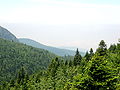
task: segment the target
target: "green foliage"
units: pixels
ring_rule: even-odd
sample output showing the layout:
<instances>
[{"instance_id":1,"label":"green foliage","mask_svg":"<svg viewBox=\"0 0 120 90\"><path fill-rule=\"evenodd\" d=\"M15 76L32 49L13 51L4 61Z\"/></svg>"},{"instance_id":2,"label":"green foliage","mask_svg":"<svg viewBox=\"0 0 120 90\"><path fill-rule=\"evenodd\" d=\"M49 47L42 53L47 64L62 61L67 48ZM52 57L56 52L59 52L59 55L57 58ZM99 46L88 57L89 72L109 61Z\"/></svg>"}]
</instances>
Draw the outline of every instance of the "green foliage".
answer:
<instances>
[{"instance_id":1,"label":"green foliage","mask_svg":"<svg viewBox=\"0 0 120 90\"><path fill-rule=\"evenodd\" d=\"M15 36L10 32L6 29L0 26L0 38L1 38L12 41L17 42L18 42L18 39L15 37L17 36Z\"/></svg>"},{"instance_id":2,"label":"green foliage","mask_svg":"<svg viewBox=\"0 0 120 90\"><path fill-rule=\"evenodd\" d=\"M0 87L1 90L120 90L120 46L119 42L118 44L114 46L110 46L109 50L108 48L107 50L107 46L103 40L100 43L98 48L94 54L92 49L91 48L89 54L88 51L84 57L81 57L81 54L80 56L78 49L77 50L74 59L71 58L72 57L67 57L66 61L60 58L58 58L52 59L47 69L48 70L41 70L38 72L31 75L30 75L26 73L30 70L25 70L26 66L25 68L21 68L17 74L17 78L8 82L4 82ZM68 58L70 58L71 59L69 61Z\"/></svg>"},{"instance_id":3,"label":"green foliage","mask_svg":"<svg viewBox=\"0 0 120 90\"><path fill-rule=\"evenodd\" d=\"M75 53L73 64L74 62L74 66L79 65L80 65L80 64L82 57L79 53L78 49L77 48L76 55Z\"/></svg>"},{"instance_id":4,"label":"green foliage","mask_svg":"<svg viewBox=\"0 0 120 90\"><path fill-rule=\"evenodd\" d=\"M67 88L67 90L71 89L74 90L74 89L79 90L117 90L117 86L119 89L119 69L118 71L119 67L117 66L115 68L114 63L111 62L110 59L112 56L107 56L111 53L107 53L107 50L105 42L102 40L99 45L99 47L96 52L94 56L92 58L88 63L86 67L87 68L81 68L84 69L84 72L80 73L81 74L76 75L73 77L73 81L69 82L65 87ZM86 57L88 54L85 56ZM118 65L119 63L116 64ZM119 50L120 52L120 49Z\"/></svg>"},{"instance_id":5,"label":"green foliage","mask_svg":"<svg viewBox=\"0 0 120 90\"><path fill-rule=\"evenodd\" d=\"M20 41L18 42L24 43L24 44L32 46L38 48L44 49L56 54L57 55L61 56L68 55L74 56L75 52L75 51L72 50L62 49L54 47L44 45L33 40L24 38L22 38L18 40ZM83 55L85 54L83 52L79 52Z\"/></svg>"},{"instance_id":6,"label":"green foliage","mask_svg":"<svg viewBox=\"0 0 120 90\"><path fill-rule=\"evenodd\" d=\"M101 41L98 48L96 52L99 53L100 57L101 56L105 55L107 50L107 46L104 41L105 40L101 40Z\"/></svg>"},{"instance_id":7,"label":"green foliage","mask_svg":"<svg viewBox=\"0 0 120 90\"><path fill-rule=\"evenodd\" d=\"M109 52L115 53L116 51L116 45L114 44L112 45L110 45L109 50Z\"/></svg>"},{"instance_id":8,"label":"green foliage","mask_svg":"<svg viewBox=\"0 0 120 90\"><path fill-rule=\"evenodd\" d=\"M92 47L90 50L90 56L92 57L94 54Z\"/></svg>"},{"instance_id":9,"label":"green foliage","mask_svg":"<svg viewBox=\"0 0 120 90\"><path fill-rule=\"evenodd\" d=\"M28 73L28 74L32 74L36 72L39 72L37 71L43 69L47 68L48 64L49 64L51 59L57 56L53 54L48 52L48 51L41 49L33 48L33 47L18 43L9 41L8 40L0 39L0 82L4 81L7 80L5 81L10 81L10 79L15 78L16 78L16 74L21 67L24 66L26 69Z\"/></svg>"},{"instance_id":10,"label":"green foliage","mask_svg":"<svg viewBox=\"0 0 120 90\"><path fill-rule=\"evenodd\" d=\"M86 53L84 57L85 57L86 61L92 60L91 59L94 54L93 51L92 47L89 52L88 54L88 50Z\"/></svg>"}]
</instances>

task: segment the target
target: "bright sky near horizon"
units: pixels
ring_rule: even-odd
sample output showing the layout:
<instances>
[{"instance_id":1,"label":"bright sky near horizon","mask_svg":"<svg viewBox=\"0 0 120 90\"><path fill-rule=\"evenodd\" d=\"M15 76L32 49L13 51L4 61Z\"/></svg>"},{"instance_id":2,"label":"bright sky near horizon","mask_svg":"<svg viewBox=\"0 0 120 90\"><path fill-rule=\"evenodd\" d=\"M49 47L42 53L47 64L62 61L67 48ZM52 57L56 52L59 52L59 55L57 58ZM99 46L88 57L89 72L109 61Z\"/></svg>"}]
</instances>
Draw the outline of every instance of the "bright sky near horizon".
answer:
<instances>
[{"instance_id":1,"label":"bright sky near horizon","mask_svg":"<svg viewBox=\"0 0 120 90\"><path fill-rule=\"evenodd\" d=\"M109 44L118 42L117 41L119 37L120 39L120 0L0 0L0 25L3 26L15 34L17 37L22 38L30 38L44 44L59 47L59 46L70 47L77 47L85 49L94 48L96 48L100 40L103 39Z\"/></svg>"}]
</instances>

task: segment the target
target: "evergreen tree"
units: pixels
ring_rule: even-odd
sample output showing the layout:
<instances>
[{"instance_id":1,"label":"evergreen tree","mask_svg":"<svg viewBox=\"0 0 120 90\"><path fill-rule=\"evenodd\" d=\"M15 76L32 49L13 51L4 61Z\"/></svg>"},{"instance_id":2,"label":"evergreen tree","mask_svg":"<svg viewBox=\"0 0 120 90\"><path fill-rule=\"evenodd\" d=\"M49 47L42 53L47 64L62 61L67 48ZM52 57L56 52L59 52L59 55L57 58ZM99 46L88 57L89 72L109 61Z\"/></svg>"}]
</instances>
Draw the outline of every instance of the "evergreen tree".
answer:
<instances>
[{"instance_id":1,"label":"evergreen tree","mask_svg":"<svg viewBox=\"0 0 120 90\"><path fill-rule=\"evenodd\" d=\"M66 59L65 64L66 65L68 65L68 61Z\"/></svg>"},{"instance_id":2,"label":"evergreen tree","mask_svg":"<svg viewBox=\"0 0 120 90\"><path fill-rule=\"evenodd\" d=\"M115 88L114 83L116 82L115 73L116 70L111 66L113 66L111 62L110 64L109 61L107 59L107 50L106 46L107 47L104 41L102 40L99 45L99 48L98 48L96 53L93 57L91 61L91 68L90 66L89 71L88 73L91 78L91 82L92 81L89 85L91 88L91 90L102 90L100 89L104 90L108 89L110 90L114 90Z\"/></svg>"},{"instance_id":3,"label":"evergreen tree","mask_svg":"<svg viewBox=\"0 0 120 90\"><path fill-rule=\"evenodd\" d=\"M79 53L78 48L77 49L76 54L75 54L73 63L74 65L75 66L80 65L80 64L82 57Z\"/></svg>"},{"instance_id":4,"label":"evergreen tree","mask_svg":"<svg viewBox=\"0 0 120 90\"><path fill-rule=\"evenodd\" d=\"M24 67L23 66L19 72L18 71L17 82L19 84L24 84L24 82L26 78L27 74Z\"/></svg>"},{"instance_id":5,"label":"evergreen tree","mask_svg":"<svg viewBox=\"0 0 120 90\"><path fill-rule=\"evenodd\" d=\"M48 68L49 78L48 78L50 82L49 81L50 85L49 88L53 89L54 90L55 90L56 86L56 80L57 70L60 64L59 63L58 58L54 59L53 59Z\"/></svg>"},{"instance_id":6,"label":"evergreen tree","mask_svg":"<svg viewBox=\"0 0 120 90\"><path fill-rule=\"evenodd\" d=\"M99 56L99 55L97 52L92 59L91 62L91 66L89 70L89 73L88 73L91 78L91 82L92 81L89 86L91 87L91 90L101 90L99 89L105 90L109 89L110 90L115 90L114 82L116 82L115 74L116 70L111 66L114 66L110 64L107 60L105 56Z\"/></svg>"},{"instance_id":7,"label":"evergreen tree","mask_svg":"<svg viewBox=\"0 0 120 90\"><path fill-rule=\"evenodd\" d=\"M27 85L29 78L27 73L24 67L22 67L18 73L17 80L17 84L18 86L16 87L20 87L24 90L27 90L28 89Z\"/></svg>"},{"instance_id":8,"label":"evergreen tree","mask_svg":"<svg viewBox=\"0 0 120 90\"><path fill-rule=\"evenodd\" d=\"M74 64L73 63L70 59L69 63L69 67L70 67Z\"/></svg>"},{"instance_id":9,"label":"evergreen tree","mask_svg":"<svg viewBox=\"0 0 120 90\"><path fill-rule=\"evenodd\" d=\"M100 56L106 55L107 51L106 53L107 50L107 46L104 41L105 40L101 40L101 43L100 41L99 46L96 52L98 52Z\"/></svg>"},{"instance_id":10,"label":"evergreen tree","mask_svg":"<svg viewBox=\"0 0 120 90\"><path fill-rule=\"evenodd\" d=\"M90 53L91 58L94 54L92 47L89 52L90 52Z\"/></svg>"},{"instance_id":11,"label":"evergreen tree","mask_svg":"<svg viewBox=\"0 0 120 90\"><path fill-rule=\"evenodd\" d=\"M110 45L109 50L110 52L115 53L116 51L116 45L114 44L112 45Z\"/></svg>"},{"instance_id":12,"label":"evergreen tree","mask_svg":"<svg viewBox=\"0 0 120 90\"><path fill-rule=\"evenodd\" d=\"M99 47L97 50L97 51L90 61L88 63L85 69L85 72L79 74L73 77L73 81L68 84L69 87L70 85L69 89L78 90L114 90L116 89L116 85L117 79L118 78L116 73L116 69L114 68L112 63L108 61L107 52L106 54L107 50L106 52L107 48L106 50L106 44L102 42L100 42Z\"/></svg>"},{"instance_id":13,"label":"evergreen tree","mask_svg":"<svg viewBox=\"0 0 120 90\"><path fill-rule=\"evenodd\" d=\"M50 73L53 78L56 74L56 71L59 65L59 63L58 58L54 58L56 59L53 59L48 68L48 70Z\"/></svg>"},{"instance_id":14,"label":"evergreen tree","mask_svg":"<svg viewBox=\"0 0 120 90\"><path fill-rule=\"evenodd\" d=\"M89 61L90 59L90 54L87 52L89 51L87 51L84 57L85 57L86 61Z\"/></svg>"}]
</instances>

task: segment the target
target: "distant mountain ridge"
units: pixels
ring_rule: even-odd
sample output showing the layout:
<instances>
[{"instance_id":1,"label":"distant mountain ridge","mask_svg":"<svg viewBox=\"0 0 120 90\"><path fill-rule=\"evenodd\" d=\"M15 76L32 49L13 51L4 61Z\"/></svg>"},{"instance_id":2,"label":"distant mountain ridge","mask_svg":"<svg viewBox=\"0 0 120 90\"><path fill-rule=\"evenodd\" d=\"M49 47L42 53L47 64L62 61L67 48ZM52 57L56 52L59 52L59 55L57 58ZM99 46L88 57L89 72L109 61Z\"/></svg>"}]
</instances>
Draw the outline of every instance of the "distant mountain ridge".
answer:
<instances>
[{"instance_id":1,"label":"distant mountain ridge","mask_svg":"<svg viewBox=\"0 0 120 90\"><path fill-rule=\"evenodd\" d=\"M56 54L57 55L61 56L68 55L74 56L75 55L75 51L71 50L63 49L61 49L54 47L44 45L33 40L25 38L21 38L20 37L19 42L32 46L37 48L41 48L49 51ZM83 55L82 51L81 54Z\"/></svg>"},{"instance_id":2,"label":"distant mountain ridge","mask_svg":"<svg viewBox=\"0 0 120 90\"><path fill-rule=\"evenodd\" d=\"M19 41L16 37L15 35L14 35L6 29L0 26L0 38L6 39L12 41L18 42Z\"/></svg>"},{"instance_id":3,"label":"distant mountain ridge","mask_svg":"<svg viewBox=\"0 0 120 90\"><path fill-rule=\"evenodd\" d=\"M54 47L45 45L30 39L24 38L22 38L18 39L15 35L10 32L8 31L10 30L5 29L5 28L0 26L0 38L12 41L17 42L24 43L24 44L38 48L44 49L49 51L50 52L51 52L59 56L63 56L68 55L74 56L75 55L75 51L74 50L64 49ZM84 52L80 52L80 53L83 57L84 53Z\"/></svg>"},{"instance_id":4,"label":"distant mountain ridge","mask_svg":"<svg viewBox=\"0 0 120 90\"><path fill-rule=\"evenodd\" d=\"M63 46L59 46L61 47L57 47L63 49L74 50L74 51L78 48L80 50L78 51L85 52L89 50L85 49L76 47Z\"/></svg>"}]
</instances>

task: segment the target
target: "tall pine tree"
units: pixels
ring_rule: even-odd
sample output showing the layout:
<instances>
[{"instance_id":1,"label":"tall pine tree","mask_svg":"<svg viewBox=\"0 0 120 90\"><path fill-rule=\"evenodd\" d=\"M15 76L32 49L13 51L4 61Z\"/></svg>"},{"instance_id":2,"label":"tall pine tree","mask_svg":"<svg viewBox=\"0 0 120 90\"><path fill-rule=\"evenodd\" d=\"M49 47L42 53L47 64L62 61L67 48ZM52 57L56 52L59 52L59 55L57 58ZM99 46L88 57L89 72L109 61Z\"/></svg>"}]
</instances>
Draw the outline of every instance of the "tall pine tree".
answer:
<instances>
[{"instance_id":1,"label":"tall pine tree","mask_svg":"<svg viewBox=\"0 0 120 90\"><path fill-rule=\"evenodd\" d=\"M77 47L76 55L75 53L73 64L74 64L74 66L80 65L80 64L82 57L79 52Z\"/></svg>"}]
</instances>

